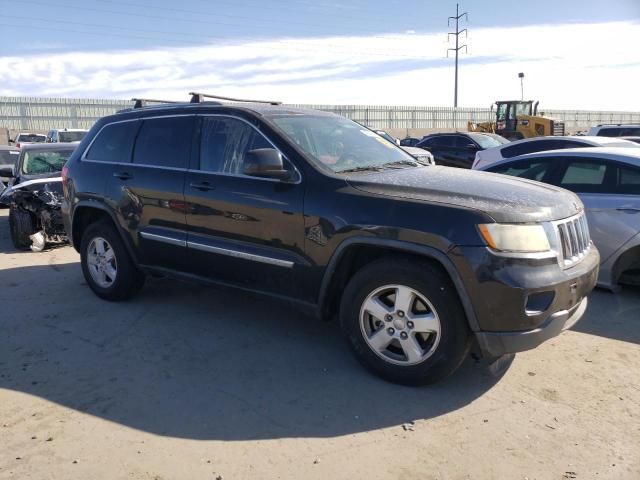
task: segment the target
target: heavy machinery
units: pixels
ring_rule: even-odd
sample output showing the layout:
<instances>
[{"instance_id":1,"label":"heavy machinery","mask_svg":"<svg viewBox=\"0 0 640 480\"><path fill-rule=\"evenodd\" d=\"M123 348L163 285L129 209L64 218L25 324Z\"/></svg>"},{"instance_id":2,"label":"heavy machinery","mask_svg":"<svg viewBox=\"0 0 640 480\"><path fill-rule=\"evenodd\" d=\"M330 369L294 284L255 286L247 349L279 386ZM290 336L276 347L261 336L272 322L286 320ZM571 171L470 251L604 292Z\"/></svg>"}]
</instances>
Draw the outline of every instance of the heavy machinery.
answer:
<instances>
[{"instance_id":1,"label":"heavy machinery","mask_svg":"<svg viewBox=\"0 0 640 480\"><path fill-rule=\"evenodd\" d=\"M563 122L547 117L542 112L539 117L537 112L539 102L510 100L512 101L495 101L496 113L496 120L482 123L468 122L468 131L475 132L495 133L511 140L541 136L560 136L565 134L565 126ZM494 107L492 104L492 112Z\"/></svg>"}]
</instances>

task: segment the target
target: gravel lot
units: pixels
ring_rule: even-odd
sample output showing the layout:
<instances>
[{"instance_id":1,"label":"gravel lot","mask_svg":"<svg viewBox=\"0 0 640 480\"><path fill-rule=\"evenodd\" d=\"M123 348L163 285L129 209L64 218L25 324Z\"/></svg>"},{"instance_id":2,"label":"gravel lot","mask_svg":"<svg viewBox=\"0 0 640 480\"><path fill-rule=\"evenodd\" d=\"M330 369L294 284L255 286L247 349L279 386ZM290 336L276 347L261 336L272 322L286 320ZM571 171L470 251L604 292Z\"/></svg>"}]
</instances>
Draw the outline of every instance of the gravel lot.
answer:
<instances>
[{"instance_id":1,"label":"gravel lot","mask_svg":"<svg viewBox=\"0 0 640 480\"><path fill-rule=\"evenodd\" d=\"M111 304L97 299L83 282L77 253L68 246L40 253L14 251L8 238L7 209L0 212L0 478L31 479L333 479L337 478L450 479L639 479L640 471L640 289L627 289L618 295L594 291L586 317L575 328L535 350L518 355L502 375L492 375L486 365L469 359L458 373L441 384L418 389L395 386L372 377L355 362L334 325L316 322L277 302L240 293L166 280L150 280L140 296L127 304Z\"/></svg>"}]
</instances>

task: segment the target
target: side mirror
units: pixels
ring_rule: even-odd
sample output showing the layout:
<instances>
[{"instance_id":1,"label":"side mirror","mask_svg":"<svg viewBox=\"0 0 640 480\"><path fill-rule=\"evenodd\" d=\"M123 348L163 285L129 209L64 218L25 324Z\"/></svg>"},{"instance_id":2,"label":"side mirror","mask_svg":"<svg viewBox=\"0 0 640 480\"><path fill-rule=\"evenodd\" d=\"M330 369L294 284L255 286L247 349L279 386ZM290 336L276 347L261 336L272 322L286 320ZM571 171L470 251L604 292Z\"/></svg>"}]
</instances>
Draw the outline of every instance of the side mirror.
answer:
<instances>
[{"instance_id":1,"label":"side mirror","mask_svg":"<svg viewBox=\"0 0 640 480\"><path fill-rule=\"evenodd\" d=\"M2 167L4 168L0 168L0 177L9 178L14 178L13 168L11 167Z\"/></svg>"},{"instance_id":2,"label":"side mirror","mask_svg":"<svg viewBox=\"0 0 640 480\"><path fill-rule=\"evenodd\" d=\"M266 178L273 178L283 180L289 179L291 175L289 171L284 169L284 164L282 156L276 149L270 148L262 148L249 151L246 153L244 161L244 175Z\"/></svg>"},{"instance_id":3,"label":"side mirror","mask_svg":"<svg viewBox=\"0 0 640 480\"><path fill-rule=\"evenodd\" d=\"M470 142L471 143L468 143L465 147L468 149L475 149L478 147L475 144Z\"/></svg>"}]
</instances>

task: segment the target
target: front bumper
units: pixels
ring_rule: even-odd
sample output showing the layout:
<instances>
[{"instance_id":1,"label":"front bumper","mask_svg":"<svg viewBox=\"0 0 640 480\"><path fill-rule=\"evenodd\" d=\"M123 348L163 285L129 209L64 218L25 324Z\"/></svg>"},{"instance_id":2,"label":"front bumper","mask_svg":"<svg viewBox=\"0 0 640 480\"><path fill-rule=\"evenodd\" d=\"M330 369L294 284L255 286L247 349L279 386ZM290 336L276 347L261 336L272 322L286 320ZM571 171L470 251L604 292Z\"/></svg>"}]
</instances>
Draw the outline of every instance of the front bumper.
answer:
<instances>
[{"instance_id":1,"label":"front bumper","mask_svg":"<svg viewBox=\"0 0 640 480\"><path fill-rule=\"evenodd\" d=\"M506 354L519 352L529 350L558 335L563 331L572 327L582 316L587 309L588 300L585 296L580 302L571 309L557 312L551 315L547 323L537 329L521 332L477 332L476 337L481 350L484 356L491 357L498 357Z\"/></svg>"},{"instance_id":2,"label":"front bumper","mask_svg":"<svg viewBox=\"0 0 640 480\"><path fill-rule=\"evenodd\" d=\"M473 329L483 356L493 357L531 349L569 328L579 320L585 312L587 304L586 298L596 285L598 276L600 255L593 245L582 261L568 269L561 268L556 259L534 260L498 257L485 248L460 248L460 252L466 261L459 262L459 267L468 269L463 279L477 318L477 326Z\"/></svg>"}]
</instances>

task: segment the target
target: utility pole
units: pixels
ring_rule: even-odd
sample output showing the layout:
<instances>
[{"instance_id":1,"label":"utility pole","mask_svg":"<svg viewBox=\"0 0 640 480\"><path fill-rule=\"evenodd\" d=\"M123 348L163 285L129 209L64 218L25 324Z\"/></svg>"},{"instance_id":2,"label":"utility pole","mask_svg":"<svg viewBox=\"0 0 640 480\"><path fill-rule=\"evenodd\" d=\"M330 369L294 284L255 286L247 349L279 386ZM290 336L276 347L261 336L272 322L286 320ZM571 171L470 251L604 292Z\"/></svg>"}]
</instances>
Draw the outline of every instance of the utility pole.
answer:
<instances>
[{"instance_id":1,"label":"utility pole","mask_svg":"<svg viewBox=\"0 0 640 480\"><path fill-rule=\"evenodd\" d=\"M451 35L455 35L455 48L447 48L447 56L448 58L450 50L455 52L455 76L454 99L454 108L457 108L458 104L458 61L459 51L464 48L466 54L467 50L467 45L459 45L459 36L464 32L466 37L468 32L466 28L462 30L459 29L459 22L462 17L466 17L466 21L468 21L468 16L467 12L459 13L459 4L456 4L456 16L452 17L448 17L448 26L451 26L451 20L455 20L455 32L448 32L448 41Z\"/></svg>"},{"instance_id":2,"label":"utility pole","mask_svg":"<svg viewBox=\"0 0 640 480\"><path fill-rule=\"evenodd\" d=\"M523 82L524 76L525 76L523 72L520 72L518 75L519 79L520 77L521 87L521 98L522 102L524 100L523 87Z\"/></svg>"}]
</instances>

